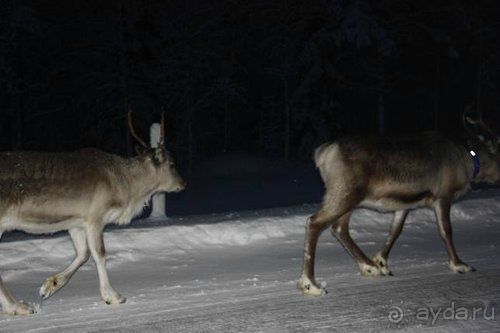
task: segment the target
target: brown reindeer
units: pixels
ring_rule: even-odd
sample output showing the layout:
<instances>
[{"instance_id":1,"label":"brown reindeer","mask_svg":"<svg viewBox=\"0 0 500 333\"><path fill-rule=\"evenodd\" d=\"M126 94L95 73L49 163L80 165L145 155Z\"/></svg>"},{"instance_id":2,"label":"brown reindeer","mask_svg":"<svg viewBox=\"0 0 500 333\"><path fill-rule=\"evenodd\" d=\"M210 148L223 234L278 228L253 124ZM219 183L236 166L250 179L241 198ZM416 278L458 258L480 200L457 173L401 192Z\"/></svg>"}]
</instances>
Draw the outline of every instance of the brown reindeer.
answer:
<instances>
[{"instance_id":1,"label":"brown reindeer","mask_svg":"<svg viewBox=\"0 0 500 333\"><path fill-rule=\"evenodd\" d=\"M135 133L129 111L128 118L131 134L144 146L144 151L136 157L127 159L100 151L96 149L70 153L9 152L0 154L0 236L4 231L21 230L31 233L50 233L68 230L76 252L75 258L65 270L48 278L40 289L40 295L44 298L48 298L66 284L74 273L92 256L97 268L102 299L108 304L117 304L125 302L125 298L112 288L107 275L103 231L105 225L111 223L128 224L135 215L139 214L152 195L158 192L177 192L184 189L185 184L175 169L173 161L162 142L158 148L151 149ZM16 315L30 314L35 312L33 305L16 301L0 279L0 303L4 313ZM163 115L162 117L162 137L164 137Z\"/></svg>"},{"instance_id":2,"label":"brown reindeer","mask_svg":"<svg viewBox=\"0 0 500 333\"><path fill-rule=\"evenodd\" d=\"M402 230L404 222L409 210L421 207L430 207L434 209L439 227L440 234L445 243L449 258L449 268L454 272L463 273L473 271L472 267L461 261L456 252L452 238L452 228L450 222L450 208L453 200L467 192L472 182L500 183L500 156L498 152L499 140L480 118L476 121L468 114L464 114L464 124L469 133L476 135L469 140L468 147L459 145L436 133L427 133L415 138L357 137L348 137L329 144L324 144L315 150L314 159L325 186L325 194L321 209L307 220L302 273L297 287L305 294L317 296L326 293L315 281L314 270L315 253L319 236L329 226L332 233L358 264L361 274L365 276L392 275L387 266L387 258L392 247ZM372 259L368 258L352 239L349 233L349 220L352 212L357 206L383 211L395 211L392 227L389 236L382 249Z\"/></svg>"}]
</instances>

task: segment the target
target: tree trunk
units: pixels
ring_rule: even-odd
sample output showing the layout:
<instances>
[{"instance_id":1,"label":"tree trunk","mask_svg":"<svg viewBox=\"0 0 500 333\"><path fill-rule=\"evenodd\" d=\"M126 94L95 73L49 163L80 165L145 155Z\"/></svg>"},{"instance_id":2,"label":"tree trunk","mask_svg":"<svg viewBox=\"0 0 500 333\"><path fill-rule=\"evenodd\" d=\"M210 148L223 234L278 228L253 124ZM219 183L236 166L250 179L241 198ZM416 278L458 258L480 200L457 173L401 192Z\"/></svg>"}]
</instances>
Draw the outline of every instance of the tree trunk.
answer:
<instances>
[{"instance_id":1,"label":"tree trunk","mask_svg":"<svg viewBox=\"0 0 500 333\"><path fill-rule=\"evenodd\" d=\"M19 109L17 112L15 108L11 108L10 115L10 119L11 141L11 150L15 151L21 149L22 133L22 117L21 112ZM18 108L21 108L20 104Z\"/></svg>"},{"instance_id":2,"label":"tree trunk","mask_svg":"<svg viewBox=\"0 0 500 333\"><path fill-rule=\"evenodd\" d=\"M441 62L439 50L438 45L436 45L435 52L435 84L434 91L435 89L434 100L434 130L438 130L440 125L440 82L441 66Z\"/></svg>"},{"instance_id":3,"label":"tree trunk","mask_svg":"<svg viewBox=\"0 0 500 333\"><path fill-rule=\"evenodd\" d=\"M22 138L23 126L22 113L21 108L16 114L16 122L17 126L16 131L16 150L20 150L23 148L22 145Z\"/></svg>"},{"instance_id":4,"label":"tree trunk","mask_svg":"<svg viewBox=\"0 0 500 333\"><path fill-rule=\"evenodd\" d=\"M166 197L165 193L156 193L152 198L151 204L152 208L151 212L150 217L159 218L166 217ZM158 123L153 123L150 128L150 146L153 148L157 148L162 139L161 136L161 125Z\"/></svg>"},{"instance_id":5,"label":"tree trunk","mask_svg":"<svg viewBox=\"0 0 500 333\"><path fill-rule=\"evenodd\" d=\"M121 109L123 110L123 114L126 114L131 106L130 101L128 89L128 84L127 80L128 76L128 71L126 57L125 37L126 35L126 21L125 12L123 6L125 5L121 4L119 6L119 34L118 38L119 42L119 63L120 73L119 77L120 82L119 83L121 91L122 97L122 104ZM132 139L127 126L126 126L127 130L126 137L126 142L127 156L132 156L134 152Z\"/></svg>"},{"instance_id":6,"label":"tree trunk","mask_svg":"<svg viewBox=\"0 0 500 333\"><path fill-rule=\"evenodd\" d=\"M188 97L187 100L187 133L188 139L187 137L188 145L188 170L191 172L194 164L195 146L193 128L192 105L191 107L190 97ZM188 96L190 95L188 92Z\"/></svg>"},{"instance_id":7,"label":"tree trunk","mask_svg":"<svg viewBox=\"0 0 500 333\"><path fill-rule=\"evenodd\" d=\"M386 118L385 95L385 77L384 58L380 53L378 63L378 99L377 103L378 107L378 133L381 134L385 133L386 129Z\"/></svg>"},{"instance_id":8,"label":"tree trunk","mask_svg":"<svg viewBox=\"0 0 500 333\"><path fill-rule=\"evenodd\" d=\"M482 26L482 22L480 18L479 25L479 31L478 36L479 42L478 55L477 70L476 93L476 110L480 115L481 113L481 101L482 89L482 85L483 57L483 49Z\"/></svg>"},{"instance_id":9,"label":"tree trunk","mask_svg":"<svg viewBox=\"0 0 500 333\"><path fill-rule=\"evenodd\" d=\"M288 39L288 29L287 20L284 23L284 29L285 33L284 40L284 66L285 70L283 74L284 75L283 82L284 115L285 120L284 139L284 158L288 161L290 154L291 128L291 113L289 101L289 84L288 80L289 64L289 57L288 57L290 53ZM286 17L288 13L288 1L284 0L284 17Z\"/></svg>"},{"instance_id":10,"label":"tree trunk","mask_svg":"<svg viewBox=\"0 0 500 333\"><path fill-rule=\"evenodd\" d=\"M195 80L192 79L191 73L188 73L186 81L188 85L186 91L186 116L187 134L188 156L188 169L190 173L193 169L195 153L195 134L193 128L193 124L194 120L193 115L193 107L192 103L195 93L194 87L193 87ZM184 27L186 31L189 31L189 27L191 14L191 0L185 0L185 14ZM191 44L188 45L187 55L190 61L188 62L192 63L193 56L193 52Z\"/></svg>"},{"instance_id":11,"label":"tree trunk","mask_svg":"<svg viewBox=\"0 0 500 333\"><path fill-rule=\"evenodd\" d=\"M260 106L259 127L259 143L261 150L264 146L264 134L265 128L264 130L265 122L265 116L264 105L262 105Z\"/></svg>"},{"instance_id":12,"label":"tree trunk","mask_svg":"<svg viewBox=\"0 0 500 333\"><path fill-rule=\"evenodd\" d=\"M289 99L288 94L289 96L288 87L288 80L286 77L283 82L284 86L283 89L285 108L285 122L284 145L284 157L287 161L289 158L290 153L291 129L291 121L290 108L288 100Z\"/></svg>"},{"instance_id":13,"label":"tree trunk","mask_svg":"<svg viewBox=\"0 0 500 333\"><path fill-rule=\"evenodd\" d=\"M224 94L224 133L223 152L227 152L229 145L230 138L229 127L229 112L228 107L227 94Z\"/></svg>"}]
</instances>

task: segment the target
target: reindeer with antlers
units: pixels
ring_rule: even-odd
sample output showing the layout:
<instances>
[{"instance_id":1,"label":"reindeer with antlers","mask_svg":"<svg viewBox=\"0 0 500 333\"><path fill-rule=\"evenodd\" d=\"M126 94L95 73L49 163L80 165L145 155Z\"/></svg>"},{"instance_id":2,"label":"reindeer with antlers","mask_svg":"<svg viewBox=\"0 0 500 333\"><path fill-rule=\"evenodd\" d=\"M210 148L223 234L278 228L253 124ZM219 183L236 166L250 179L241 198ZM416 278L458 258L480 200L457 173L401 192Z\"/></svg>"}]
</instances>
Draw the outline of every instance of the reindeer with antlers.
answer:
<instances>
[{"instance_id":1,"label":"reindeer with antlers","mask_svg":"<svg viewBox=\"0 0 500 333\"><path fill-rule=\"evenodd\" d=\"M306 295L320 296L326 292L316 282L314 274L314 265L317 242L321 234L327 227L358 264L361 274L367 276L392 275L387 266L387 258L394 243L400 234L409 210L420 207L429 207L434 209L439 227L440 234L445 243L449 258L449 267L453 272L462 273L470 272L474 269L459 259L454 246L450 221L450 208L453 200L467 192L472 182L500 183L500 155L498 151L500 140L484 122L481 115L475 119L469 108L463 115L464 125L469 136L467 145L459 145L436 133L429 133L415 138L353 137L343 138L334 143L324 144L315 150L314 160L324 182L326 191L321 209L307 220L302 273L297 287ZM349 221L352 211L357 207L364 207L378 210L395 212L392 227L388 238L382 249L370 260L349 235Z\"/></svg>"},{"instance_id":2,"label":"reindeer with antlers","mask_svg":"<svg viewBox=\"0 0 500 333\"><path fill-rule=\"evenodd\" d=\"M108 304L122 304L126 299L113 289L109 281L106 268L105 249L103 238L103 229L108 223L128 224L135 215L139 214L152 195L158 192L176 192L184 190L185 184L175 169L173 160L165 148L163 140L157 148L151 149L136 133L132 124L131 112L128 112L128 123L131 134L143 147L144 151L134 158L127 159L97 150L91 150L69 153L53 153L13 152L0 154L0 236L4 231L21 230L31 233L51 233L68 230L76 252L76 256L70 265L61 272L48 278L40 288L40 295L45 299L52 295L66 284L74 273L92 256L95 263L98 274L102 299ZM15 315L22 315L34 313L34 306L16 301L0 279L0 302L3 312ZM162 113L161 135L164 139L164 117Z\"/></svg>"}]
</instances>

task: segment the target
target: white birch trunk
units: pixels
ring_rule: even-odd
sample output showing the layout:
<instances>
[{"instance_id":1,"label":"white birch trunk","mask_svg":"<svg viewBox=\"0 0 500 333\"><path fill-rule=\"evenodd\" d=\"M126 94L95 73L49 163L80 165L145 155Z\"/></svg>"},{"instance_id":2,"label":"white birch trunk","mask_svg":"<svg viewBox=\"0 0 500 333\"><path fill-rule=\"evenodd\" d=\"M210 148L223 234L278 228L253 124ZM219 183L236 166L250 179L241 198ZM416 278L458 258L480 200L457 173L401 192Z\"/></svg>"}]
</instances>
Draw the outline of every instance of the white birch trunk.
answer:
<instances>
[{"instance_id":1,"label":"white birch trunk","mask_svg":"<svg viewBox=\"0 0 500 333\"><path fill-rule=\"evenodd\" d=\"M152 210L150 216L155 218L162 217L166 217L165 209L166 203L166 198L165 193L160 193L153 196L152 201ZM150 130L150 144L152 148L156 148L159 144L161 139L161 128L159 123L152 123Z\"/></svg>"}]
</instances>

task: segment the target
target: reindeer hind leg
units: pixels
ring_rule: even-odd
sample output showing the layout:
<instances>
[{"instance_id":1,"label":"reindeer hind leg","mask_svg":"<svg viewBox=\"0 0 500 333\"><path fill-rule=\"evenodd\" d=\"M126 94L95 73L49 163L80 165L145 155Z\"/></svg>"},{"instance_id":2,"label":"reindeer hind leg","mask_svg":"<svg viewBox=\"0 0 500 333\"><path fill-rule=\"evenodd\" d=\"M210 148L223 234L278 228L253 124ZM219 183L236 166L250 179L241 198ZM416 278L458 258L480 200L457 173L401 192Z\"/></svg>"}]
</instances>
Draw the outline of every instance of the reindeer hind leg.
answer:
<instances>
[{"instance_id":1,"label":"reindeer hind leg","mask_svg":"<svg viewBox=\"0 0 500 333\"><path fill-rule=\"evenodd\" d=\"M7 288L3 282L2 278L0 276L0 304L2 307L2 312L11 315L27 315L37 313L33 305L22 302L17 301L10 292ZM0 239L3 232L0 230Z\"/></svg>"},{"instance_id":2,"label":"reindeer hind leg","mask_svg":"<svg viewBox=\"0 0 500 333\"><path fill-rule=\"evenodd\" d=\"M321 216L319 212L309 218L306 224L305 238L304 243L304 256L301 276L297 284L297 288L302 291L303 294L315 296L326 294L326 291L317 284L314 273L315 256L318 239L322 232L327 226L328 220L322 220L317 216Z\"/></svg>"},{"instance_id":3,"label":"reindeer hind leg","mask_svg":"<svg viewBox=\"0 0 500 333\"><path fill-rule=\"evenodd\" d=\"M342 197L338 195L327 195L321 209L315 214L309 218L306 227L304 246L304 256L303 260L302 273L297 285L298 289L307 295L318 296L325 294L327 292L316 283L314 268L317 244L319 237L324 230L336 222L339 218L353 209L356 205L358 201L351 200L349 195Z\"/></svg>"},{"instance_id":4,"label":"reindeer hind leg","mask_svg":"<svg viewBox=\"0 0 500 333\"><path fill-rule=\"evenodd\" d=\"M438 224L439 228L439 233L445 244L449 258L449 267L453 272L458 273L464 273L476 271L474 268L461 261L456 252L452 236L452 228L450 220L450 215L451 201L446 199L446 200L443 199L436 202L435 207L435 211Z\"/></svg>"},{"instance_id":5,"label":"reindeer hind leg","mask_svg":"<svg viewBox=\"0 0 500 333\"><path fill-rule=\"evenodd\" d=\"M12 315L28 315L36 313L36 309L33 305L22 302L15 300L11 293L6 287L0 276L0 303L2 306L2 311L7 314Z\"/></svg>"}]
</instances>

